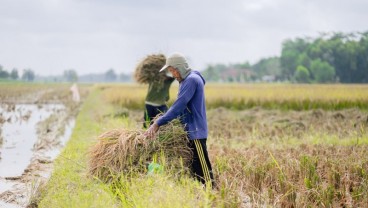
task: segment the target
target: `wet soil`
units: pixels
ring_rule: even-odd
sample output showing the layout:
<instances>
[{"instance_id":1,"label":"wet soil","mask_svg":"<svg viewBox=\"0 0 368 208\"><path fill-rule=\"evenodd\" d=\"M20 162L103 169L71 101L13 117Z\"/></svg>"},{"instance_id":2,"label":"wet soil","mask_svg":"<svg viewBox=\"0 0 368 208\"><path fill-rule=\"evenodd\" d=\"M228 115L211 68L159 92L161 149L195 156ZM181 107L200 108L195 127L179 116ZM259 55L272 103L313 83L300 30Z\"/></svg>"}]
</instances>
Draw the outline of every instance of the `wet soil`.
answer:
<instances>
[{"instance_id":1,"label":"wet soil","mask_svg":"<svg viewBox=\"0 0 368 208\"><path fill-rule=\"evenodd\" d=\"M74 103L71 99L70 92L57 93L51 89L29 93L23 96L16 96L12 97L8 95L2 102L0 106L0 207L26 207L33 203L37 197L38 191L47 181L50 176L53 166L53 162L62 149L65 145L71 134L75 122L75 118L79 110L80 103Z\"/></svg>"}]
</instances>

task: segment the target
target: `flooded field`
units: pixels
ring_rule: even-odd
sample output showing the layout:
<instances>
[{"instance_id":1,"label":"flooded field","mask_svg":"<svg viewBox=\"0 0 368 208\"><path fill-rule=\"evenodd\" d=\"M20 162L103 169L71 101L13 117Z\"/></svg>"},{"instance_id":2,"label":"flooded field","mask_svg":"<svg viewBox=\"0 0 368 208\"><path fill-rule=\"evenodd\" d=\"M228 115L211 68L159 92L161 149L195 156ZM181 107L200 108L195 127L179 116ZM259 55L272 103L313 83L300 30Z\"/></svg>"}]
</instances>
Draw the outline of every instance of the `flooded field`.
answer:
<instances>
[{"instance_id":1,"label":"flooded field","mask_svg":"<svg viewBox=\"0 0 368 208\"><path fill-rule=\"evenodd\" d=\"M67 87L63 86L51 88L34 87L23 93L19 93L14 89L2 90L0 94L2 101L0 107L0 207L24 207L28 204L33 194L37 193L37 188L47 181L51 174L53 161L58 155L67 142L71 135L75 122L75 117L81 104L72 100L72 96Z\"/></svg>"}]
</instances>

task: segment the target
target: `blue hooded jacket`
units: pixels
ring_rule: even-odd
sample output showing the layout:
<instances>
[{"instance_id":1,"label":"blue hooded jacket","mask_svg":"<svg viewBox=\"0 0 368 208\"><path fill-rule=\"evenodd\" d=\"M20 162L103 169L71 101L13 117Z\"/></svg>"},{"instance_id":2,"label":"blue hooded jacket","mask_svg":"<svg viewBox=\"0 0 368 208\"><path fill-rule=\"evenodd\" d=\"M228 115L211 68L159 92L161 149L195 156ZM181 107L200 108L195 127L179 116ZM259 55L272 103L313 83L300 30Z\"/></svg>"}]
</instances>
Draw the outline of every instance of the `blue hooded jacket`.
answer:
<instances>
[{"instance_id":1,"label":"blue hooded jacket","mask_svg":"<svg viewBox=\"0 0 368 208\"><path fill-rule=\"evenodd\" d=\"M203 139L207 138L208 134L206 114L205 100L204 91L205 80L198 71L191 71L187 77L181 82L180 82L177 100L174 103L164 115L160 117L157 121L158 127L166 124L175 118L180 117L180 120L183 125L185 130L188 134L189 139Z\"/></svg>"}]
</instances>

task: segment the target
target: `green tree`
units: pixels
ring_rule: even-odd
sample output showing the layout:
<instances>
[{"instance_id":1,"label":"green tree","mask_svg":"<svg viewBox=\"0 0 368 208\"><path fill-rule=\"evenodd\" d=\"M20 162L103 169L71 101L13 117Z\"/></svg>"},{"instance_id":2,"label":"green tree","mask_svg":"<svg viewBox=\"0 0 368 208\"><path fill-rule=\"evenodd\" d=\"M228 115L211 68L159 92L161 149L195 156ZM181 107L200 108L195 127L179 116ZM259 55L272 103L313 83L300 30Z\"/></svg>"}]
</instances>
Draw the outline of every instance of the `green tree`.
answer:
<instances>
[{"instance_id":1,"label":"green tree","mask_svg":"<svg viewBox=\"0 0 368 208\"><path fill-rule=\"evenodd\" d=\"M0 64L0 78L7 79L9 77L9 73L5 70L4 70L2 66Z\"/></svg>"},{"instance_id":2,"label":"green tree","mask_svg":"<svg viewBox=\"0 0 368 208\"><path fill-rule=\"evenodd\" d=\"M264 58L259 61L251 67L253 71L257 74L258 78L261 79L262 77L263 76L268 75L272 75L279 76L282 74L282 70L280 64L280 58L276 57L272 57L268 58Z\"/></svg>"},{"instance_id":3,"label":"green tree","mask_svg":"<svg viewBox=\"0 0 368 208\"><path fill-rule=\"evenodd\" d=\"M251 68L251 64L247 61L246 62L238 64L234 64L234 68L239 69L250 69Z\"/></svg>"},{"instance_id":4,"label":"green tree","mask_svg":"<svg viewBox=\"0 0 368 208\"><path fill-rule=\"evenodd\" d=\"M305 39L297 38L291 41L290 39L283 42L281 58L282 74L283 78L289 78L292 73L294 75L297 66L302 65L309 69L310 69L310 76L312 80L319 80L327 83L331 77L338 78L340 82L347 83L368 83L368 30L367 32L345 33L338 32L334 33L322 33L316 38L303 38ZM318 59L322 62L328 63L334 69L324 66L324 67L330 70L320 72L313 72L311 64L312 60L316 60ZM321 75L317 78L315 74ZM327 81L325 77L329 77Z\"/></svg>"},{"instance_id":5,"label":"green tree","mask_svg":"<svg viewBox=\"0 0 368 208\"><path fill-rule=\"evenodd\" d=\"M299 66L301 66L299 65L306 67L306 68L310 68L311 59L310 58L306 52L301 53L298 57L297 60L298 67Z\"/></svg>"},{"instance_id":6,"label":"green tree","mask_svg":"<svg viewBox=\"0 0 368 208\"><path fill-rule=\"evenodd\" d=\"M217 64L215 65L208 65L206 69L202 72L203 77L208 81L218 81L223 78L226 80L227 80L227 77L222 77L222 73L224 73L227 69L231 67L232 66L227 66L223 64Z\"/></svg>"},{"instance_id":7,"label":"green tree","mask_svg":"<svg viewBox=\"0 0 368 208\"><path fill-rule=\"evenodd\" d=\"M282 76L285 78L290 80L292 78L297 67L299 65L298 60L299 55L303 53L305 51L307 51L310 46L309 40L300 38L298 38L294 40L287 40L283 42L282 47L281 58Z\"/></svg>"},{"instance_id":8,"label":"green tree","mask_svg":"<svg viewBox=\"0 0 368 208\"><path fill-rule=\"evenodd\" d=\"M290 79L291 77L294 73L295 68L297 67L297 62L298 54L297 52L290 49L283 49L282 51L281 60L282 72L282 76L286 79Z\"/></svg>"},{"instance_id":9,"label":"green tree","mask_svg":"<svg viewBox=\"0 0 368 208\"><path fill-rule=\"evenodd\" d=\"M130 81L130 77L132 77L124 73L121 73L119 77L120 81L125 82L126 82Z\"/></svg>"},{"instance_id":10,"label":"green tree","mask_svg":"<svg viewBox=\"0 0 368 208\"><path fill-rule=\"evenodd\" d=\"M204 76L206 80L211 81L218 81L219 77L218 71L217 73L215 69L212 65L209 65L204 72L203 76Z\"/></svg>"},{"instance_id":11,"label":"green tree","mask_svg":"<svg viewBox=\"0 0 368 208\"><path fill-rule=\"evenodd\" d=\"M34 80L35 76L35 74L32 69L24 69L23 72L21 79L25 81L26 81L30 82Z\"/></svg>"},{"instance_id":12,"label":"green tree","mask_svg":"<svg viewBox=\"0 0 368 208\"><path fill-rule=\"evenodd\" d=\"M18 70L15 68L13 68L10 74L10 78L14 80L17 80L19 77Z\"/></svg>"},{"instance_id":13,"label":"green tree","mask_svg":"<svg viewBox=\"0 0 368 208\"><path fill-rule=\"evenodd\" d=\"M357 58L356 56L357 62L357 70L358 68L357 74L358 82L363 83L368 83L368 31L364 33L361 33L361 38L358 43L358 46L359 48L357 52Z\"/></svg>"},{"instance_id":14,"label":"green tree","mask_svg":"<svg viewBox=\"0 0 368 208\"><path fill-rule=\"evenodd\" d=\"M335 71L334 67L329 64L329 63L322 61L319 59L315 60L313 60L311 64L311 71L314 76L316 81L320 83L332 82L335 78Z\"/></svg>"},{"instance_id":15,"label":"green tree","mask_svg":"<svg viewBox=\"0 0 368 208\"><path fill-rule=\"evenodd\" d=\"M115 69L110 68L112 69L110 69L104 73L106 74L103 76L105 77L105 81L109 82L113 82L116 81L117 77L117 75L114 70Z\"/></svg>"},{"instance_id":16,"label":"green tree","mask_svg":"<svg viewBox=\"0 0 368 208\"><path fill-rule=\"evenodd\" d=\"M68 82L74 82L78 81L78 77L77 73L74 69L70 69L68 70L64 70L63 75L64 79Z\"/></svg>"},{"instance_id":17,"label":"green tree","mask_svg":"<svg viewBox=\"0 0 368 208\"><path fill-rule=\"evenodd\" d=\"M308 83L310 80L310 74L307 68L301 65L299 65L296 70L294 76L294 78L297 82L302 83Z\"/></svg>"}]
</instances>

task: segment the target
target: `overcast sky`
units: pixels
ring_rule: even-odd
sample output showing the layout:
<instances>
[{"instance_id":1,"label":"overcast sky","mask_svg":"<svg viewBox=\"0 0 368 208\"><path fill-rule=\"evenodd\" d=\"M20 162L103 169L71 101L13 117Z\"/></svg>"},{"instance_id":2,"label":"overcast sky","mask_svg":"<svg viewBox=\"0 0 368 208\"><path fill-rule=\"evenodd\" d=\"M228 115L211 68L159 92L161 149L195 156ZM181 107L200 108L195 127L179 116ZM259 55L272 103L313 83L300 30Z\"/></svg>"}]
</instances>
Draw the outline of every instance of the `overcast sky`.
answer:
<instances>
[{"instance_id":1,"label":"overcast sky","mask_svg":"<svg viewBox=\"0 0 368 208\"><path fill-rule=\"evenodd\" d=\"M95 73L102 73L112 68L118 73L131 73L139 60L148 54L182 52L190 61L192 68L202 70L209 64L222 63L236 63L248 61L253 64L261 58L280 55L282 41L289 38L310 36L315 37L321 32L335 31L350 32L368 30L368 0L175 0L137 0L133 1L115 0L0 0L0 64L9 72L13 67L21 71L25 68L30 68L40 75L59 75L66 69L76 69L78 74Z\"/></svg>"}]
</instances>

